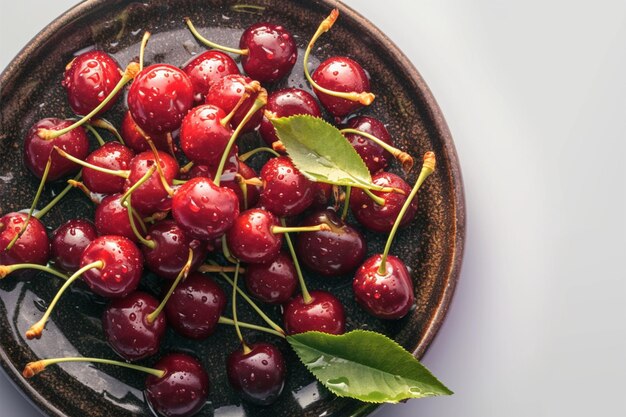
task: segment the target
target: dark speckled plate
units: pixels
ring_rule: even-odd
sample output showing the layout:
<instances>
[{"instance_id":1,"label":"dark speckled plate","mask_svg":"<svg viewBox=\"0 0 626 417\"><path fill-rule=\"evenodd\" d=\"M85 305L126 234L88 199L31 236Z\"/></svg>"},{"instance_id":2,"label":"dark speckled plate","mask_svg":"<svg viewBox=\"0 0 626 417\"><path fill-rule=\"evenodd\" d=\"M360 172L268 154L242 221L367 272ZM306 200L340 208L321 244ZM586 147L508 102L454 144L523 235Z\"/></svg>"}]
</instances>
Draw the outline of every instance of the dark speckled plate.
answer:
<instances>
[{"instance_id":1,"label":"dark speckled plate","mask_svg":"<svg viewBox=\"0 0 626 417\"><path fill-rule=\"evenodd\" d=\"M203 33L223 44L236 45L243 28L261 19L280 23L293 32L301 49L332 7L338 6L342 15L332 31L322 36L310 62L314 65L332 55L347 55L359 61L368 71L377 100L362 113L374 115L386 123L397 143L417 157L432 149L438 156L438 169L420 191L420 208L415 222L399 234L391 253L401 256L411 267L417 294L417 307L404 319L390 323L370 318L356 305L351 294L350 278L331 283L308 276L310 287L331 289L346 305L349 329L364 328L384 332L420 358L439 329L453 294L461 263L464 233L464 203L460 169L451 138L440 110L423 80L408 60L377 28L349 8L330 0L304 1L250 1L267 6L262 16L231 10L230 2L213 0L139 2L94 0L79 5L49 25L18 55L0 77L0 214L29 207L38 183L23 167L21 153L23 135L35 121L46 116L71 117L60 82L64 66L79 51L96 46L113 54L123 66L138 56L138 43L145 29L154 33L147 48L146 63L163 62L180 65L201 49L182 22L184 16L190 16ZM69 364L55 367L26 382L19 372L28 361L43 357L69 355L116 357L104 341L99 318L106 302L88 292L79 284L62 299L41 340L27 341L23 336L26 329L42 315L41 311L60 285L59 281L42 273L29 279L10 277L0 282L0 357L3 368L38 406L51 416L111 416L150 415L142 394L144 375L110 367ZM170 332L161 351L180 350L193 352L205 364L212 382L210 401L199 414L203 416L348 416L361 406L355 401L335 397L313 380L286 345L282 345L290 365L286 388L279 402L271 407L255 407L244 403L229 389L224 372L225 355L238 346L231 327L223 327L207 341L190 342ZM92 205L75 191L43 219L50 231L71 216L92 216ZM302 50L292 75L270 89L291 85L308 89L301 70ZM381 251L385 238L368 232L370 253ZM106 117L117 124L124 109L120 102ZM48 185L42 205L64 184ZM149 277L144 285L155 291L159 284ZM247 332L248 340L266 339L265 335ZM243 319L257 320L248 310L241 308ZM251 147L258 139L252 135L242 140ZM269 311L278 319L280 311ZM156 358L143 361L150 366Z\"/></svg>"}]
</instances>

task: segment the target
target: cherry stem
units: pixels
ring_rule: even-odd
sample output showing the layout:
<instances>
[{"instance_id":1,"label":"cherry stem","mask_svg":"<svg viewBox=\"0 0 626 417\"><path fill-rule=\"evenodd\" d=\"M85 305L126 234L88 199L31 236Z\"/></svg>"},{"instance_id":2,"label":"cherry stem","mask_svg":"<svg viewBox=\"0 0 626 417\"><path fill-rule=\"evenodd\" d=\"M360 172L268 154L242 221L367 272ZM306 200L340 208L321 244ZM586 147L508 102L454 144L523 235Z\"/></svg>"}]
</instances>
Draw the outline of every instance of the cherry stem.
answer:
<instances>
[{"instance_id":1,"label":"cherry stem","mask_svg":"<svg viewBox=\"0 0 626 417\"><path fill-rule=\"evenodd\" d=\"M161 182L164 189L168 194L168 195L173 197L174 191L167 182L162 167L158 149L156 147L150 136L145 133L141 128L137 126L137 128L142 134L145 138L148 145L153 153L155 159L155 163L159 176Z\"/></svg>"},{"instance_id":2,"label":"cherry stem","mask_svg":"<svg viewBox=\"0 0 626 417\"><path fill-rule=\"evenodd\" d=\"M102 137L90 123L86 123L85 126L86 129L91 133L92 133L98 142L100 146L102 146L106 143L105 142Z\"/></svg>"},{"instance_id":3,"label":"cherry stem","mask_svg":"<svg viewBox=\"0 0 626 417\"><path fill-rule=\"evenodd\" d=\"M376 204L380 206L384 206L385 204L385 199L374 194L371 190L367 189L363 189L364 193L373 200Z\"/></svg>"},{"instance_id":4,"label":"cherry stem","mask_svg":"<svg viewBox=\"0 0 626 417\"><path fill-rule=\"evenodd\" d=\"M230 263L234 264L238 263L238 260L234 258L231 254L227 244L227 239L225 234L221 238L221 243L223 255Z\"/></svg>"},{"instance_id":5,"label":"cherry stem","mask_svg":"<svg viewBox=\"0 0 626 417\"><path fill-rule=\"evenodd\" d=\"M119 142L123 145L126 145L123 139L118 131L115 126L105 119L101 118L90 120L89 125L94 127L103 129L109 132L114 135Z\"/></svg>"},{"instance_id":6,"label":"cherry stem","mask_svg":"<svg viewBox=\"0 0 626 417\"><path fill-rule=\"evenodd\" d=\"M198 269L199 272L208 273L218 273L235 272L237 266L224 266L216 264L202 264ZM242 273L245 273L245 269L243 267L239 267L239 271Z\"/></svg>"},{"instance_id":7,"label":"cherry stem","mask_svg":"<svg viewBox=\"0 0 626 417\"><path fill-rule=\"evenodd\" d=\"M312 298L307 288L296 253L291 240L289 233L285 233L285 238L296 270L304 304L308 304L312 302ZM281 218L280 221L284 229L288 229L286 226L286 222L284 218ZM328 225L324 224L326 226L327 230L331 230Z\"/></svg>"},{"instance_id":8,"label":"cherry stem","mask_svg":"<svg viewBox=\"0 0 626 417\"><path fill-rule=\"evenodd\" d=\"M263 107L267 102L267 91L263 88L261 88L253 104L246 114L233 133L224 151L214 178L215 178L214 184L218 186L220 185L220 181L224 168L232 147L244 126L254 114L257 111Z\"/></svg>"},{"instance_id":9,"label":"cherry stem","mask_svg":"<svg viewBox=\"0 0 626 417\"><path fill-rule=\"evenodd\" d=\"M69 186L75 188L77 188L83 192L93 203L97 205L101 203L102 199L101 196L103 195L94 193L85 186L85 184L79 181L72 179L67 181Z\"/></svg>"},{"instance_id":10,"label":"cherry stem","mask_svg":"<svg viewBox=\"0 0 626 417\"><path fill-rule=\"evenodd\" d=\"M48 307L42 318L36 323L29 328L26 332L26 336L29 340L35 338L40 338L46 323L60 298L69 286L85 272L93 268L102 269L104 266L104 261L98 260L82 267L68 278L63 285L58 291Z\"/></svg>"},{"instance_id":11,"label":"cherry stem","mask_svg":"<svg viewBox=\"0 0 626 417\"><path fill-rule=\"evenodd\" d=\"M126 84L134 78L140 70L138 63L131 62L126 68L122 77L115 87L103 101L88 114L78 121L67 127L61 130L39 129L37 133L39 137L45 140L52 140L82 125L88 121L110 102L124 86Z\"/></svg>"},{"instance_id":12,"label":"cherry stem","mask_svg":"<svg viewBox=\"0 0 626 417\"><path fill-rule=\"evenodd\" d=\"M72 184L69 184L69 181L79 181L83 172L79 172L74 178L68 181L68 185L56 196L43 208L32 216L40 219L52 209L60 200L64 198L67 193L74 187Z\"/></svg>"},{"instance_id":13,"label":"cherry stem","mask_svg":"<svg viewBox=\"0 0 626 417\"><path fill-rule=\"evenodd\" d=\"M232 118L243 103L250 97L250 92L249 94L247 87L246 90L239 99L238 101L231 111L224 117L220 120L220 122L221 126L226 127L230 122ZM260 88L260 83L259 86Z\"/></svg>"},{"instance_id":14,"label":"cherry stem","mask_svg":"<svg viewBox=\"0 0 626 417\"><path fill-rule=\"evenodd\" d=\"M197 40L206 46L212 48L239 55L248 55L249 51L248 49L239 49L227 47L218 44L208 40L201 35L196 29L192 23L189 17L185 17L184 20L189 29Z\"/></svg>"},{"instance_id":15,"label":"cherry stem","mask_svg":"<svg viewBox=\"0 0 626 417\"><path fill-rule=\"evenodd\" d=\"M336 97L358 102L364 105L370 105L376 96L370 92L341 92L330 90L318 85L312 78L309 72L308 65L308 61L310 53L315 43L320 36L331 28L339 16L339 13L337 9L333 9L328 17L322 21L317 30L309 42L305 51L303 63L305 76L313 88L326 94Z\"/></svg>"},{"instance_id":16,"label":"cherry stem","mask_svg":"<svg viewBox=\"0 0 626 417\"><path fill-rule=\"evenodd\" d=\"M99 172L116 176L127 179L130 174L130 170L113 170L91 164L84 161L69 154L60 148L54 145L53 149L61 156L84 167L92 169Z\"/></svg>"},{"instance_id":17,"label":"cherry stem","mask_svg":"<svg viewBox=\"0 0 626 417\"><path fill-rule=\"evenodd\" d=\"M5 249L7 251L11 250L14 245L17 241L24 233L29 223L40 197L42 192L50 170L52 161L52 153L50 153L43 173L34 199L28 212L27 217L18 233L15 234L15 235L8 244Z\"/></svg>"},{"instance_id":18,"label":"cherry stem","mask_svg":"<svg viewBox=\"0 0 626 417\"><path fill-rule=\"evenodd\" d=\"M44 359L28 363L21 374L26 378L31 378L44 370L48 366L61 363L74 362L83 362L98 363L123 367L147 373L161 379L166 375L166 371L150 368L124 362L99 358L81 357L68 357L64 358L56 358Z\"/></svg>"},{"instance_id":19,"label":"cherry stem","mask_svg":"<svg viewBox=\"0 0 626 417\"><path fill-rule=\"evenodd\" d=\"M238 4L231 6L231 11L253 14L258 15L262 15L266 8L265 6L254 5L248 4Z\"/></svg>"},{"instance_id":20,"label":"cherry stem","mask_svg":"<svg viewBox=\"0 0 626 417\"><path fill-rule=\"evenodd\" d=\"M377 144L390 153L401 163L403 171L406 173L409 173L413 167L414 161L412 157L407 153L399 149L394 147L378 138L366 132L361 131L356 129L347 128L339 130L342 133L350 133L359 135L364 137L372 141Z\"/></svg>"},{"instance_id":21,"label":"cherry stem","mask_svg":"<svg viewBox=\"0 0 626 417\"><path fill-rule=\"evenodd\" d=\"M172 181L172 185L180 185L184 184L189 181L187 180L173 179Z\"/></svg>"},{"instance_id":22,"label":"cherry stem","mask_svg":"<svg viewBox=\"0 0 626 417\"><path fill-rule=\"evenodd\" d=\"M248 178L243 177L241 174L235 174L235 179L237 183L242 184L253 186L262 187L264 186L264 182L259 178L258 177Z\"/></svg>"},{"instance_id":23,"label":"cherry stem","mask_svg":"<svg viewBox=\"0 0 626 417\"><path fill-rule=\"evenodd\" d=\"M139 215L135 211L132 207L131 199L126 199L122 198L122 205L126 208L129 220L129 223L134 234L140 243L151 249L155 249L157 245L155 241L147 239L140 233L136 227L135 220L138 220L145 234L147 232L146 227Z\"/></svg>"},{"instance_id":24,"label":"cherry stem","mask_svg":"<svg viewBox=\"0 0 626 417\"><path fill-rule=\"evenodd\" d=\"M243 183L244 182L239 182L238 184L242 193L243 200L244 204L244 210L246 210L249 208L248 199L248 188L247 184Z\"/></svg>"},{"instance_id":25,"label":"cherry stem","mask_svg":"<svg viewBox=\"0 0 626 417\"><path fill-rule=\"evenodd\" d=\"M346 186L345 196L344 203L341 216L341 220L345 222L346 217L347 217L351 192L352 187L350 186Z\"/></svg>"},{"instance_id":26,"label":"cherry stem","mask_svg":"<svg viewBox=\"0 0 626 417\"><path fill-rule=\"evenodd\" d=\"M243 350L244 354L247 354L251 352L251 350L245 342L238 323L237 314L237 292L238 287L239 267L239 261L236 265L235 273L233 281L232 298L232 307L233 321L235 329L237 336L241 343Z\"/></svg>"},{"instance_id":27,"label":"cherry stem","mask_svg":"<svg viewBox=\"0 0 626 417\"><path fill-rule=\"evenodd\" d=\"M48 266L41 265L37 264L27 263L23 263L25 264L0 265L0 279L4 278L11 273L18 270L27 269L32 269L42 271L48 273L64 280L65 280L69 277L67 275Z\"/></svg>"},{"instance_id":28,"label":"cherry stem","mask_svg":"<svg viewBox=\"0 0 626 417\"><path fill-rule=\"evenodd\" d=\"M279 140L272 142L272 149L277 152L287 153L287 150L283 142Z\"/></svg>"},{"instance_id":29,"label":"cherry stem","mask_svg":"<svg viewBox=\"0 0 626 417\"><path fill-rule=\"evenodd\" d=\"M251 157L256 154L260 152L267 152L272 154L273 156L278 157L281 155L273 149L268 147L259 147L245 153L241 155L239 155L239 160L244 162Z\"/></svg>"},{"instance_id":30,"label":"cherry stem","mask_svg":"<svg viewBox=\"0 0 626 417\"><path fill-rule=\"evenodd\" d=\"M193 258L193 251L190 247L188 250L188 257L187 261L183 267L170 287L166 295L156 309L146 317L147 322L151 324L156 320L161 313L164 308L166 304L181 281L184 281L188 276Z\"/></svg>"},{"instance_id":31,"label":"cherry stem","mask_svg":"<svg viewBox=\"0 0 626 417\"><path fill-rule=\"evenodd\" d=\"M238 321L238 325L243 328L247 328L249 329L261 331L280 337L284 339L285 337L284 333L279 332L275 330L265 327L245 322ZM232 319L222 316L218 319L218 323L230 325L234 325L234 321Z\"/></svg>"},{"instance_id":32,"label":"cherry stem","mask_svg":"<svg viewBox=\"0 0 626 417\"><path fill-rule=\"evenodd\" d=\"M150 39L151 33L147 31L143 34L142 40L140 45L139 60L139 71L143 70L144 66L144 58L145 50L149 37Z\"/></svg>"},{"instance_id":33,"label":"cherry stem","mask_svg":"<svg viewBox=\"0 0 626 417\"><path fill-rule=\"evenodd\" d=\"M181 174L185 174L189 172L193 167L195 162L191 161L179 169L179 173Z\"/></svg>"},{"instance_id":34,"label":"cherry stem","mask_svg":"<svg viewBox=\"0 0 626 417\"><path fill-rule=\"evenodd\" d=\"M403 217L419 189L428 176L434 172L436 165L435 153L429 151L424 154L424 160L423 165L417 180L414 186L402 207L389 234L383 253L378 271L378 275L386 275L386 262L389 251L395 235L398 229Z\"/></svg>"},{"instance_id":35,"label":"cherry stem","mask_svg":"<svg viewBox=\"0 0 626 417\"><path fill-rule=\"evenodd\" d=\"M285 331L279 326L265 314L251 298L243 291L237 287L236 287L239 294L255 311L272 329L284 337ZM233 280L229 277L226 273L218 271L218 274L224 279L232 286L235 287ZM216 262L212 261L208 262L213 266L219 266ZM200 266L199 271L203 273L203 268L207 265L202 265L204 266Z\"/></svg>"},{"instance_id":36,"label":"cherry stem","mask_svg":"<svg viewBox=\"0 0 626 417\"><path fill-rule=\"evenodd\" d=\"M285 226L284 220L280 220L283 226L271 226L271 233L278 234L283 233L287 236L288 233L293 232L308 232L325 231L329 231L332 229L328 225L324 223L316 225L310 226L288 227Z\"/></svg>"}]
</instances>

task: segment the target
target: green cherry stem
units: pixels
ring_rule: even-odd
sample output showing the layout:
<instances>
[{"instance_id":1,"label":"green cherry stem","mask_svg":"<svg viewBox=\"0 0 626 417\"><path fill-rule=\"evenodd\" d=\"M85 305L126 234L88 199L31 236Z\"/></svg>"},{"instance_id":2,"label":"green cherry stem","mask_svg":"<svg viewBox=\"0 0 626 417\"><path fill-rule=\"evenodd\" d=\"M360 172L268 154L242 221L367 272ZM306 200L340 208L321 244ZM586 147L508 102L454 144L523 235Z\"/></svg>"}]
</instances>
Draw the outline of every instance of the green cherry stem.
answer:
<instances>
[{"instance_id":1,"label":"green cherry stem","mask_svg":"<svg viewBox=\"0 0 626 417\"><path fill-rule=\"evenodd\" d=\"M239 55L248 55L249 51L248 49L240 49L232 48L220 45L209 40L203 37L196 29L192 23L189 17L185 17L184 20L189 29L196 39L203 44L211 48L218 49L222 51L231 53Z\"/></svg>"},{"instance_id":2,"label":"green cherry stem","mask_svg":"<svg viewBox=\"0 0 626 417\"><path fill-rule=\"evenodd\" d=\"M116 176L127 179L130 174L130 170L113 170L97 166L86 162L69 154L63 150L56 146L52 148L61 156L84 167L88 168L104 173Z\"/></svg>"},{"instance_id":3,"label":"green cherry stem","mask_svg":"<svg viewBox=\"0 0 626 417\"><path fill-rule=\"evenodd\" d=\"M268 147L258 147L239 156L239 160L243 162L247 161L247 159L260 152L267 152L272 154L273 156L278 157L281 155L273 149Z\"/></svg>"},{"instance_id":4,"label":"green cherry stem","mask_svg":"<svg viewBox=\"0 0 626 417\"><path fill-rule=\"evenodd\" d=\"M139 126L136 126L136 129L143 135L153 154L155 159L156 164L156 168L161 182L164 189L168 194L168 195L173 197L174 191L168 183L163 170L161 161L158 150L155 145L150 136L143 131Z\"/></svg>"},{"instance_id":5,"label":"green cherry stem","mask_svg":"<svg viewBox=\"0 0 626 417\"><path fill-rule=\"evenodd\" d=\"M218 187L220 184L221 176L223 172L225 165L233 145L244 126L254 114L257 111L267 104L267 91L263 88L261 88L253 104L233 133L224 151L214 178L215 178L214 183Z\"/></svg>"},{"instance_id":6,"label":"green cherry stem","mask_svg":"<svg viewBox=\"0 0 626 417\"><path fill-rule=\"evenodd\" d=\"M64 358L54 358L44 359L28 363L21 374L26 378L31 378L44 370L48 366L61 363L76 362L83 362L98 363L123 367L147 373L156 377L161 378L165 376L166 371L145 367L129 363L99 358L81 357L68 357Z\"/></svg>"},{"instance_id":7,"label":"green cherry stem","mask_svg":"<svg viewBox=\"0 0 626 417\"><path fill-rule=\"evenodd\" d=\"M132 209L131 196L133 192L149 179L156 169L157 168L153 165L137 182L126 191L120 200L121 205L127 209L130 225L133 232L139 241L148 248L153 249L157 246L154 241L146 239L136 228L135 220L137 220L140 224L144 233L146 233L147 229L140 216Z\"/></svg>"},{"instance_id":8,"label":"green cherry stem","mask_svg":"<svg viewBox=\"0 0 626 417\"><path fill-rule=\"evenodd\" d=\"M434 152L425 152L423 165L417 180L414 186L402 207L389 234L383 253L378 272L379 275L386 275L386 262L389 251L395 235L398 229L404 215L425 179L434 172L436 165L436 160Z\"/></svg>"},{"instance_id":9,"label":"green cherry stem","mask_svg":"<svg viewBox=\"0 0 626 417\"><path fill-rule=\"evenodd\" d=\"M341 217L341 218L344 222L347 216L351 194L351 190L352 188L351 186L347 186L346 188L345 195Z\"/></svg>"},{"instance_id":10,"label":"green cherry stem","mask_svg":"<svg viewBox=\"0 0 626 417\"><path fill-rule=\"evenodd\" d=\"M368 105L371 104L375 97L371 92L364 92L360 93L356 92L340 92L327 89L318 85L312 78L309 72L308 65L308 61L310 53L315 43L319 37L330 29L338 18L339 14L338 9L333 9L328 17L324 19L309 42L305 51L303 62L305 76L313 88L326 94L336 97L358 102L364 105Z\"/></svg>"},{"instance_id":11,"label":"green cherry stem","mask_svg":"<svg viewBox=\"0 0 626 417\"><path fill-rule=\"evenodd\" d=\"M119 142L123 145L125 145L125 142L119 132L115 127L115 126L105 119L103 118L96 119L90 120L89 125L94 127L103 129L114 135Z\"/></svg>"},{"instance_id":12,"label":"green cherry stem","mask_svg":"<svg viewBox=\"0 0 626 417\"><path fill-rule=\"evenodd\" d=\"M237 336L241 343L244 354L247 354L251 352L251 350L245 342L238 323L237 316L237 292L238 286L239 268L240 264L237 262L233 281L232 298L232 312L234 325Z\"/></svg>"},{"instance_id":13,"label":"green cherry stem","mask_svg":"<svg viewBox=\"0 0 626 417\"><path fill-rule=\"evenodd\" d=\"M102 146L106 143L105 142L102 137L90 123L86 123L85 126L86 129L91 133L92 133L98 142L100 146Z\"/></svg>"},{"instance_id":14,"label":"green cherry stem","mask_svg":"<svg viewBox=\"0 0 626 417\"><path fill-rule=\"evenodd\" d=\"M238 325L243 328L248 328L248 329L261 331L280 337L284 339L285 337L284 333L279 332L275 330L265 327L245 322L238 321ZM222 316L218 319L218 323L223 324L230 325L234 326L234 322L232 319Z\"/></svg>"},{"instance_id":15,"label":"green cherry stem","mask_svg":"<svg viewBox=\"0 0 626 417\"><path fill-rule=\"evenodd\" d=\"M226 235L223 235L220 240L221 240L222 252L227 261L233 264L239 263L238 262L238 260L233 257L228 247Z\"/></svg>"},{"instance_id":16,"label":"green cherry stem","mask_svg":"<svg viewBox=\"0 0 626 417\"><path fill-rule=\"evenodd\" d=\"M67 181L68 185L74 188L78 188L80 191L84 193L86 197L92 201L93 203L97 205L101 203L104 197L103 195L94 193L85 186L85 184L76 180L72 179Z\"/></svg>"},{"instance_id":17,"label":"green cherry stem","mask_svg":"<svg viewBox=\"0 0 626 417\"><path fill-rule=\"evenodd\" d=\"M72 180L68 180L68 185L56 196L43 208L33 215L35 218L40 219L46 214L74 187L69 181L79 181L82 175L82 170Z\"/></svg>"},{"instance_id":18,"label":"green cherry stem","mask_svg":"<svg viewBox=\"0 0 626 417\"><path fill-rule=\"evenodd\" d=\"M249 4L237 4L230 7L232 11L238 12L245 13L253 14L261 16L265 10L266 6L253 5Z\"/></svg>"},{"instance_id":19,"label":"green cherry stem","mask_svg":"<svg viewBox=\"0 0 626 417\"><path fill-rule=\"evenodd\" d=\"M385 200L384 199L380 197L375 195L371 190L367 189L362 189L365 194L373 200L376 204L380 206L384 206L385 202Z\"/></svg>"},{"instance_id":20,"label":"green cherry stem","mask_svg":"<svg viewBox=\"0 0 626 417\"><path fill-rule=\"evenodd\" d=\"M327 224L323 223L316 225L310 226L288 227L284 224L284 219L281 219L282 226L271 226L271 232L275 234L279 234L283 233L288 238L288 233L293 232L304 232L327 231L331 231L331 228Z\"/></svg>"},{"instance_id":21,"label":"green cherry stem","mask_svg":"<svg viewBox=\"0 0 626 417\"><path fill-rule=\"evenodd\" d=\"M23 263L25 264L0 265L0 280L4 278L11 273L18 270L27 269L32 269L42 271L48 273L64 280L68 279L68 276L59 271L47 266L37 264L27 263Z\"/></svg>"},{"instance_id":22,"label":"green cherry stem","mask_svg":"<svg viewBox=\"0 0 626 417\"><path fill-rule=\"evenodd\" d=\"M174 291L181 281L185 280L188 275L190 270L193 257L193 252L191 248L189 248L188 253L188 257L187 261L183 267L170 287L166 295L156 309L146 317L147 322L151 324L156 320L161 313Z\"/></svg>"},{"instance_id":23,"label":"green cherry stem","mask_svg":"<svg viewBox=\"0 0 626 417\"><path fill-rule=\"evenodd\" d=\"M409 173L414 165L414 161L412 157L407 153L399 149L392 146L378 138L366 132L361 131L356 129L347 128L339 130L342 134L346 133L350 133L359 135L364 137L372 141L377 144L390 153L401 163L402 168L405 173Z\"/></svg>"},{"instance_id":24,"label":"green cherry stem","mask_svg":"<svg viewBox=\"0 0 626 417\"><path fill-rule=\"evenodd\" d=\"M285 331L267 316L247 294L237 287L238 293L272 329L277 332L284 337ZM202 265L198 270L201 272L213 272L208 270L207 271L207 267L214 266L220 267L215 261L209 261L210 265ZM232 286L235 287L234 282L227 274L221 271L218 271L218 274Z\"/></svg>"},{"instance_id":25,"label":"green cherry stem","mask_svg":"<svg viewBox=\"0 0 626 417\"><path fill-rule=\"evenodd\" d=\"M26 336L29 340L35 338L40 338L46 323L60 298L69 286L85 272L93 268L102 269L104 266L104 262L100 260L91 263L81 268L69 277L58 291L48 307L42 318L36 323L31 326L26 332Z\"/></svg>"},{"instance_id":26,"label":"green cherry stem","mask_svg":"<svg viewBox=\"0 0 626 417\"><path fill-rule=\"evenodd\" d=\"M144 60L145 50L149 37L150 39L151 33L147 31L143 34L142 40L140 45L139 60L139 71L143 70L144 66Z\"/></svg>"},{"instance_id":27,"label":"green cherry stem","mask_svg":"<svg viewBox=\"0 0 626 417\"><path fill-rule=\"evenodd\" d=\"M290 237L289 233L285 233L285 239L287 243L297 274L302 295L304 304L309 304L313 300L307 288L297 256ZM284 229L288 229L284 218L280 219L282 225ZM324 230L330 230L329 226L325 224L322 224L328 228Z\"/></svg>"},{"instance_id":28,"label":"green cherry stem","mask_svg":"<svg viewBox=\"0 0 626 417\"><path fill-rule=\"evenodd\" d=\"M115 87L101 103L88 114L78 121L67 127L59 130L39 129L37 133L39 137L45 140L52 140L82 125L88 121L99 112L102 108L106 106L111 99L113 99L122 88L137 75L140 70L138 63L131 62L126 68L122 77Z\"/></svg>"}]
</instances>

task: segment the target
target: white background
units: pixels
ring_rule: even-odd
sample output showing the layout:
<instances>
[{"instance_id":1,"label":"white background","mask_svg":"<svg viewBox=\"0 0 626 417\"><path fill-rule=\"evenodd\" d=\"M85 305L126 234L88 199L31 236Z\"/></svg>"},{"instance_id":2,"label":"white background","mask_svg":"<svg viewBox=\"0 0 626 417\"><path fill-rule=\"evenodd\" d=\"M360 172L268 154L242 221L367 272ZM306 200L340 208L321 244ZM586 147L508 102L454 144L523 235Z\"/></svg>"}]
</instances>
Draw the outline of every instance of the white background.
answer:
<instances>
[{"instance_id":1,"label":"white background","mask_svg":"<svg viewBox=\"0 0 626 417\"><path fill-rule=\"evenodd\" d=\"M451 397L408 401L405 405L382 407L376 417L505 416L626 416L624 393L626 373L626 267L626 194L624 162L626 152L626 3L622 1L547 1L351 0L346 2L374 22L408 55L429 84L450 126L462 165L467 199L467 235L465 259L461 279L447 319L424 361L456 394ZM73 4L73 0L39 1L25 0L0 5L0 68L4 68L21 47L46 24ZM0 417L40 416L0 373Z\"/></svg>"}]
</instances>

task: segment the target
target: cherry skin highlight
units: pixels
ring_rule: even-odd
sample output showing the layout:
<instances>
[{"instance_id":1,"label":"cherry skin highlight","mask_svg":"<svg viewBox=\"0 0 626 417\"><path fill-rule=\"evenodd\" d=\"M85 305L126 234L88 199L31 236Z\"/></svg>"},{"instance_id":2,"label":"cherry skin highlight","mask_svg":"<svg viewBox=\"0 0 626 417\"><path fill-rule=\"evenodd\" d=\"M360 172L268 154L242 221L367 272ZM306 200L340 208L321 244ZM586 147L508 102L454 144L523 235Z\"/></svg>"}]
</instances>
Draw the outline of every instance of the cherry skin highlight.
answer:
<instances>
[{"instance_id":1,"label":"cherry skin highlight","mask_svg":"<svg viewBox=\"0 0 626 417\"><path fill-rule=\"evenodd\" d=\"M180 132L180 141L182 149L188 159L197 164L206 165L214 169L218 167L220 160L233 133L233 130L229 124L222 125L221 120L226 117L226 113L221 109L213 105L201 105L191 110L185 117L182 122Z\"/></svg>"},{"instance_id":2,"label":"cherry skin highlight","mask_svg":"<svg viewBox=\"0 0 626 417\"><path fill-rule=\"evenodd\" d=\"M53 236L51 242L51 258L55 266L67 272L74 272L79 269L80 261L83 251L97 236L95 225L90 221L83 219L71 219L60 226L53 232Z\"/></svg>"},{"instance_id":3,"label":"cherry skin highlight","mask_svg":"<svg viewBox=\"0 0 626 417\"><path fill-rule=\"evenodd\" d=\"M243 212L238 216L230 229L226 234L228 246L232 255L244 262L251 263L265 263L270 262L278 256L282 243L282 235L272 233L272 227L280 225L277 217L265 210L259 209L250 209Z\"/></svg>"},{"instance_id":4,"label":"cherry skin highlight","mask_svg":"<svg viewBox=\"0 0 626 417\"><path fill-rule=\"evenodd\" d=\"M297 59L297 46L292 35L281 26L269 23L263 22L254 24L248 27L241 36L239 47L248 50L248 54L243 56L241 60L242 66L245 72L252 78L264 83L272 83L282 78L289 73L295 64Z\"/></svg>"},{"instance_id":5,"label":"cherry skin highlight","mask_svg":"<svg viewBox=\"0 0 626 417\"><path fill-rule=\"evenodd\" d=\"M340 301L329 292L319 290L310 292L312 300L308 304L304 302L302 295L297 296L287 303L284 307L283 317L285 330L289 335L311 331L318 331L331 334L343 334L345 331L345 314L344 309Z\"/></svg>"},{"instance_id":6,"label":"cherry skin highlight","mask_svg":"<svg viewBox=\"0 0 626 417\"><path fill-rule=\"evenodd\" d=\"M398 258L391 255L387 255L386 266L386 271L383 275L378 272L383 255L377 254L367 259L357 271L353 281L353 288L356 301L367 311L374 316L383 319L400 319L408 313L414 304L415 300L413 284L406 265Z\"/></svg>"},{"instance_id":7,"label":"cherry skin highlight","mask_svg":"<svg viewBox=\"0 0 626 417\"><path fill-rule=\"evenodd\" d=\"M251 351L246 353L239 349L230 354L227 361L227 374L229 382L232 388L241 395L244 400L260 405L268 405L274 403L278 398L283 390L286 374L286 368L282 353L277 347L269 343L256 343L248 346Z\"/></svg>"},{"instance_id":8,"label":"cherry skin highlight","mask_svg":"<svg viewBox=\"0 0 626 417\"><path fill-rule=\"evenodd\" d=\"M212 85L224 76L234 74L241 74L235 61L230 56L223 52L216 50L208 50L194 57L183 66L183 71L187 74L191 81L193 88L195 103L203 103L207 93Z\"/></svg>"},{"instance_id":9,"label":"cherry skin highlight","mask_svg":"<svg viewBox=\"0 0 626 417\"><path fill-rule=\"evenodd\" d=\"M271 212L280 217L293 216L301 213L311 205L314 199L314 190L313 183L304 176L294 165L290 158L285 156L270 159L261 169L260 176L265 184L259 198L259 205Z\"/></svg>"}]
</instances>

